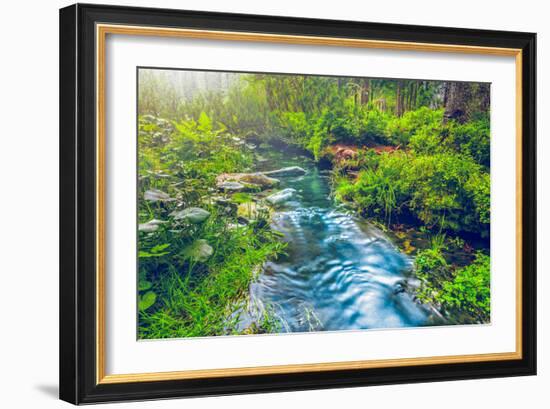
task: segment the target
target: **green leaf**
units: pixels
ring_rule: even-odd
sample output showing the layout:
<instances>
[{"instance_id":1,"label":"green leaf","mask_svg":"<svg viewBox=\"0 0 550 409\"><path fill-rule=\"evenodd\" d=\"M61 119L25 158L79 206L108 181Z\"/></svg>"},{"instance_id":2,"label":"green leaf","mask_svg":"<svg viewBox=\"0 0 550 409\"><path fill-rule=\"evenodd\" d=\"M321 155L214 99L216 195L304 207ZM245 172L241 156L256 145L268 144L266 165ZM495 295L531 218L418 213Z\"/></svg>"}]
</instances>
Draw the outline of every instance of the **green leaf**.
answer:
<instances>
[{"instance_id":1,"label":"green leaf","mask_svg":"<svg viewBox=\"0 0 550 409\"><path fill-rule=\"evenodd\" d=\"M166 244L162 244L154 246L151 250L151 253L153 253L157 254L161 252L165 249L171 245L168 243L164 243Z\"/></svg>"},{"instance_id":2,"label":"green leaf","mask_svg":"<svg viewBox=\"0 0 550 409\"><path fill-rule=\"evenodd\" d=\"M144 311L151 307L155 302L156 300L156 295L153 291L149 291L139 298L139 301L138 306L140 311Z\"/></svg>"},{"instance_id":3,"label":"green leaf","mask_svg":"<svg viewBox=\"0 0 550 409\"><path fill-rule=\"evenodd\" d=\"M202 111L199 117L197 129L202 132L206 133L210 133L212 130L212 122L208 115L203 111Z\"/></svg>"},{"instance_id":4,"label":"green leaf","mask_svg":"<svg viewBox=\"0 0 550 409\"><path fill-rule=\"evenodd\" d=\"M138 290L140 291L144 291L149 289L152 287L152 283L146 280L140 280L138 284Z\"/></svg>"},{"instance_id":5,"label":"green leaf","mask_svg":"<svg viewBox=\"0 0 550 409\"><path fill-rule=\"evenodd\" d=\"M168 251L162 251L165 250L168 246L169 248L170 244L161 244L155 246L148 251L144 250L139 251L138 253L138 257L141 258L160 257L171 253Z\"/></svg>"}]
</instances>

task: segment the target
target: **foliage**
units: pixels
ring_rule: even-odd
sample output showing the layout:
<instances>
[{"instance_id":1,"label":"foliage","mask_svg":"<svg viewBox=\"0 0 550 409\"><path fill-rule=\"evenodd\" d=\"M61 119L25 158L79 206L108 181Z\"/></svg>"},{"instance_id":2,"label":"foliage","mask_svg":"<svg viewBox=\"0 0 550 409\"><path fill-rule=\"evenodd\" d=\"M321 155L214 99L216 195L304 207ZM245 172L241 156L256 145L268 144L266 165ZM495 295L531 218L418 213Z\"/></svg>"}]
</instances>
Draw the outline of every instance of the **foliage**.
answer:
<instances>
[{"instance_id":1,"label":"foliage","mask_svg":"<svg viewBox=\"0 0 550 409\"><path fill-rule=\"evenodd\" d=\"M482 253L478 253L474 262L471 264L455 271L453 280L443 283L442 291L438 296L438 300L444 304L447 309L456 309L466 311L482 322L487 322L490 317L490 260L489 256Z\"/></svg>"},{"instance_id":2,"label":"foliage","mask_svg":"<svg viewBox=\"0 0 550 409\"><path fill-rule=\"evenodd\" d=\"M156 295L153 291L149 291L140 296L138 306L140 311L144 311L153 306L156 300Z\"/></svg>"},{"instance_id":3,"label":"foliage","mask_svg":"<svg viewBox=\"0 0 550 409\"><path fill-rule=\"evenodd\" d=\"M469 157L453 153L417 154L413 151L407 152L397 151L393 153L368 158L372 165L360 171L356 180L352 182L344 178L339 179L336 189L336 197L343 201L353 202L363 214L371 216L382 216L389 222L393 214L408 212L429 227L451 230L457 232L477 232L488 236L490 209L490 181L489 174Z\"/></svg>"},{"instance_id":4,"label":"foliage","mask_svg":"<svg viewBox=\"0 0 550 409\"><path fill-rule=\"evenodd\" d=\"M443 113L442 109L433 110L425 106L417 110L405 112L402 117L392 117L388 122L385 130L385 134L388 141L394 144L407 145L415 135L419 134L424 135L438 135L442 128Z\"/></svg>"},{"instance_id":5,"label":"foliage","mask_svg":"<svg viewBox=\"0 0 550 409\"><path fill-rule=\"evenodd\" d=\"M433 248L418 252L415 261L415 273L421 279L423 284L417 294L418 298L425 302L431 302L440 305L446 312L455 317L465 313L480 322L487 322L490 317L490 260L489 256L481 252L476 253L474 262L462 268L454 268L447 263L441 249Z\"/></svg>"},{"instance_id":6,"label":"foliage","mask_svg":"<svg viewBox=\"0 0 550 409\"><path fill-rule=\"evenodd\" d=\"M490 121L488 115L483 115L479 119L460 124L452 121L449 131L449 138L457 150L472 157L476 162L486 167L490 167Z\"/></svg>"},{"instance_id":7,"label":"foliage","mask_svg":"<svg viewBox=\"0 0 550 409\"><path fill-rule=\"evenodd\" d=\"M393 116L377 110L369 110L365 116L360 129L360 138L362 142L374 141L380 143L385 143L389 141L387 129L390 120L396 118Z\"/></svg>"},{"instance_id":8,"label":"foliage","mask_svg":"<svg viewBox=\"0 0 550 409\"><path fill-rule=\"evenodd\" d=\"M251 163L251 154L241 148L222 124L214 122L205 112L201 112L197 120L183 120L171 122L149 116L139 117L139 223L145 223L154 220L161 221L155 231L139 231L139 338L154 338L215 335L235 332L234 322L229 319L236 310L240 299L245 295L255 267L281 252L284 246L261 218L247 225L231 229L232 225L238 226L236 215L227 212L222 208L204 199L210 195L217 174L246 170ZM191 223L186 219L177 219L174 212L194 206L208 210L209 216L203 223ZM144 193L150 189L157 189L169 199L154 202L144 200ZM246 201L246 194L242 194L235 199Z\"/></svg>"},{"instance_id":9,"label":"foliage","mask_svg":"<svg viewBox=\"0 0 550 409\"><path fill-rule=\"evenodd\" d=\"M383 216L388 225L395 210L398 198L395 192L399 192L399 187L393 183L399 170L391 167L379 167L374 170L370 168L361 171L355 183L351 183L345 179L341 181L336 192L336 197L341 200L353 200L363 214L373 216Z\"/></svg>"}]
</instances>

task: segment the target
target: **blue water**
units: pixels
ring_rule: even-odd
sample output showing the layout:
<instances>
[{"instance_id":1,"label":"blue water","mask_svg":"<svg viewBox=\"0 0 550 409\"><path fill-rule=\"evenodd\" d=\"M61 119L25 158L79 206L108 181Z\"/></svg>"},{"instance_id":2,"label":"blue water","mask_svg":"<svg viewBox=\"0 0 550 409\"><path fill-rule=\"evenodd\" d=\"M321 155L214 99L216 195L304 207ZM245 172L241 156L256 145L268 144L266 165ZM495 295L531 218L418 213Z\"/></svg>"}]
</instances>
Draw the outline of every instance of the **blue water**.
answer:
<instances>
[{"instance_id":1,"label":"blue water","mask_svg":"<svg viewBox=\"0 0 550 409\"><path fill-rule=\"evenodd\" d=\"M250 301L248 321L268 309L277 319L281 332L304 332L311 331L409 327L433 324L434 317L430 310L414 301L409 293L400 290L401 284L409 277L414 261L398 249L382 231L339 206L332 200L328 174L320 169L308 158L288 152L280 152L263 158L258 170L270 170L297 164L308 171L306 175L297 177L278 177L281 181L281 188L296 188L296 194L292 199L276 209L272 223L273 228L282 233L287 244L286 255L265 264L257 279L250 287Z\"/></svg>"}]
</instances>

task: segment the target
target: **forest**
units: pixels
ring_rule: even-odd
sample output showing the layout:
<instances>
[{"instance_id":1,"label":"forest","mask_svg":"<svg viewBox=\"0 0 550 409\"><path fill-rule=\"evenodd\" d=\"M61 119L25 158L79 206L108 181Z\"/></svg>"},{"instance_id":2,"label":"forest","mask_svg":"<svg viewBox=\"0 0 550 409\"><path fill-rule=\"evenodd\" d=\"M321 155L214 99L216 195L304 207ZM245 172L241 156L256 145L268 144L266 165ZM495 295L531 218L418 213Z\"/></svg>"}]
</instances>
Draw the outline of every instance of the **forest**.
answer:
<instances>
[{"instance_id":1,"label":"forest","mask_svg":"<svg viewBox=\"0 0 550 409\"><path fill-rule=\"evenodd\" d=\"M420 80L141 69L138 78L138 337L142 339L461 324L490 323L490 84Z\"/></svg>"}]
</instances>

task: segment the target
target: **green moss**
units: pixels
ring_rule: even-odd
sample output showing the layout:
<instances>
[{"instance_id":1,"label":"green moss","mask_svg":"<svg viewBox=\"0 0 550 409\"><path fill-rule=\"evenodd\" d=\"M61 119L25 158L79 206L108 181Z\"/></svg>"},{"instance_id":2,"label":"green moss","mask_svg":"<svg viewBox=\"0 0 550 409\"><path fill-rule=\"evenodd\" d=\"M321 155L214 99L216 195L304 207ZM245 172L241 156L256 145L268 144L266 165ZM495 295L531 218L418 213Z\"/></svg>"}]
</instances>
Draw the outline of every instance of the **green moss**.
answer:
<instances>
[{"instance_id":1,"label":"green moss","mask_svg":"<svg viewBox=\"0 0 550 409\"><path fill-rule=\"evenodd\" d=\"M379 217L388 222L394 216L406 211L414 216L425 225L437 231L442 229L458 232L477 232L485 236L489 234L490 204L490 177L483 167L473 161L470 157L451 152L432 154L417 154L413 152L397 151L393 153L379 155L374 164L371 158L369 165L360 171L358 177L352 181L341 177L336 184L336 197L343 201L352 202L367 216Z\"/></svg>"}]
</instances>

